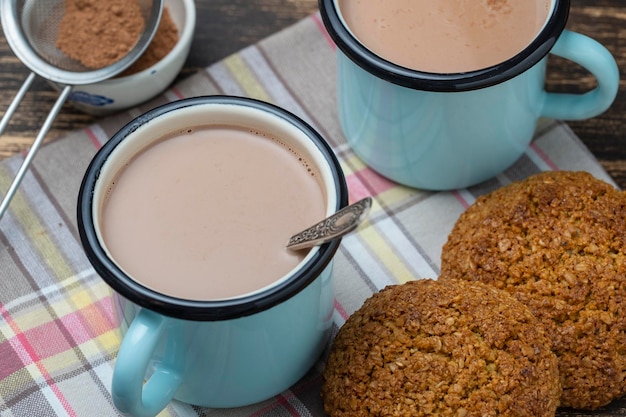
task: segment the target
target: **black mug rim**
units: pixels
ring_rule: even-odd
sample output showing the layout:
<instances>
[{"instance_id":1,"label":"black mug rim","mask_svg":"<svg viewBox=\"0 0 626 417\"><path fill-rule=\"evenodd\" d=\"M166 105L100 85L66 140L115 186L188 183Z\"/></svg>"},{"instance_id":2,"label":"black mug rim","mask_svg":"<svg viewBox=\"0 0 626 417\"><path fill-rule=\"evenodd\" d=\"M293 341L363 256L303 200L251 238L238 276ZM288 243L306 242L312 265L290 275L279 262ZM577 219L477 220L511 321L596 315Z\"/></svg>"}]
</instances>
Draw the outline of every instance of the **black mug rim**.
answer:
<instances>
[{"instance_id":1,"label":"black mug rim","mask_svg":"<svg viewBox=\"0 0 626 417\"><path fill-rule=\"evenodd\" d=\"M197 321L212 321L233 319L250 315L266 310L296 295L314 281L332 260L340 244L340 239L321 245L317 253L292 276L278 284L267 289L247 296L230 299L205 301L187 300L163 294L139 284L122 271L108 255L98 239L94 223L92 207L94 189L100 175L101 168L111 153L125 138L139 127L164 114L190 106L205 104L219 104L242 105L267 112L294 125L311 139L328 162L334 177L337 196L337 210L348 204L348 194L346 181L338 160L330 146L315 129L299 117L284 109L269 103L249 98L219 95L188 98L168 103L155 108L134 119L123 127L107 142L97 152L91 161L82 180L78 197L77 211L78 229L82 245L89 261L100 276L117 294L140 306L174 318Z\"/></svg>"},{"instance_id":2,"label":"black mug rim","mask_svg":"<svg viewBox=\"0 0 626 417\"><path fill-rule=\"evenodd\" d=\"M487 68L472 71L455 73L433 73L410 69L393 63L372 52L359 42L344 25L336 6L337 0L318 0L322 21L329 35L339 49L353 62L369 73L379 78L410 89L438 92L455 92L476 90L498 84L513 78L531 68L547 55L554 45L565 28L569 14L570 0L554 0L554 8L543 28L528 46L514 56L503 62Z\"/></svg>"}]
</instances>

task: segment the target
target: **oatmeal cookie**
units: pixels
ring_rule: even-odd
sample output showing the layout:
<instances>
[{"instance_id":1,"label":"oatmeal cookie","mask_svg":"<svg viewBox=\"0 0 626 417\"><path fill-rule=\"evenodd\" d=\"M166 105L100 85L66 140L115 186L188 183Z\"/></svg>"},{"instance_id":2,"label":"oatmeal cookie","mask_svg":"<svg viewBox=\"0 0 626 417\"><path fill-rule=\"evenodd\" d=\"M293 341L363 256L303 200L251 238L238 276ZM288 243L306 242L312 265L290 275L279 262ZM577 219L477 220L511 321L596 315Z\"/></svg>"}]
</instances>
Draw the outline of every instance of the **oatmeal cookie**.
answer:
<instances>
[{"instance_id":1,"label":"oatmeal cookie","mask_svg":"<svg viewBox=\"0 0 626 417\"><path fill-rule=\"evenodd\" d=\"M541 325L525 306L505 292L480 283L452 280L444 283L432 280L418 280L385 288L368 299L342 326L333 343L323 374L322 395L326 412L333 417L370 416L447 416L451 417L490 416L554 416L561 393L556 359Z\"/></svg>"},{"instance_id":2,"label":"oatmeal cookie","mask_svg":"<svg viewBox=\"0 0 626 417\"><path fill-rule=\"evenodd\" d=\"M626 393L626 194L587 173L579 172L545 172L506 186L478 199L457 221L442 251L441 280L458 279L484 282L505 290L530 308L543 324L552 341L553 349L559 359L559 368L563 390L561 405L580 409L595 409Z\"/></svg>"}]
</instances>

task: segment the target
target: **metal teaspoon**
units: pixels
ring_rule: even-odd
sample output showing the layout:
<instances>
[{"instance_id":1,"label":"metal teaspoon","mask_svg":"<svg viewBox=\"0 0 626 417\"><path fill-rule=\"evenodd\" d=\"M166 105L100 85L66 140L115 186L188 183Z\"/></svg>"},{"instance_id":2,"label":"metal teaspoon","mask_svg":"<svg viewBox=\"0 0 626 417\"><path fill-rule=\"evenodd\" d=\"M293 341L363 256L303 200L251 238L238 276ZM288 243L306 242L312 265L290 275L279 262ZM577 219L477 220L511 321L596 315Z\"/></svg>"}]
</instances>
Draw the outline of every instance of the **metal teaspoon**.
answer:
<instances>
[{"instance_id":1,"label":"metal teaspoon","mask_svg":"<svg viewBox=\"0 0 626 417\"><path fill-rule=\"evenodd\" d=\"M313 247L327 242L345 235L355 230L366 216L372 206L372 200L370 196L345 207L318 223L292 236L287 243L287 249L299 250Z\"/></svg>"}]
</instances>

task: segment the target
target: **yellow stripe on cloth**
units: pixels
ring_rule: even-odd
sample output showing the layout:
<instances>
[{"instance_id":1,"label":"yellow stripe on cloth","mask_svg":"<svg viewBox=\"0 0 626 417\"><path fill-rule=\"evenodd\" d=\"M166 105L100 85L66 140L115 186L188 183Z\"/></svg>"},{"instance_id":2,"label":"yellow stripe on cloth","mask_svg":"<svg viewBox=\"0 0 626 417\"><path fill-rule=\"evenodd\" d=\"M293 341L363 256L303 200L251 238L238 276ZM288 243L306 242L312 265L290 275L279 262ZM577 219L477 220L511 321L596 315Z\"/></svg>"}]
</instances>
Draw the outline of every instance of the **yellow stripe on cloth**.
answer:
<instances>
[{"instance_id":1,"label":"yellow stripe on cloth","mask_svg":"<svg viewBox=\"0 0 626 417\"><path fill-rule=\"evenodd\" d=\"M70 291L70 297L73 311L81 310L93 304L95 301L89 293L82 289L76 291Z\"/></svg>"},{"instance_id":2,"label":"yellow stripe on cloth","mask_svg":"<svg viewBox=\"0 0 626 417\"><path fill-rule=\"evenodd\" d=\"M407 187L401 186L396 186L378 194L378 198L387 206L394 206L402 203L413 197L418 193L420 193L423 191L412 189Z\"/></svg>"},{"instance_id":3,"label":"yellow stripe on cloth","mask_svg":"<svg viewBox=\"0 0 626 417\"><path fill-rule=\"evenodd\" d=\"M166 408L157 415L157 417L171 417L173 416L167 408Z\"/></svg>"},{"instance_id":4,"label":"yellow stripe on cloth","mask_svg":"<svg viewBox=\"0 0 626 417\"><path fill-rule=\"evenodd\" d=\"M246 63L239 54L235 54L230 56L224 60L224 63L231 73L233 77L244 91L248 97L268 102L272 101L270 96Z\"/></svg>"},{"instance_id":5,"label":"yellow stripe on cloth","mask_svg":"<svg viewBox=\"0 0 626 417\"><path fill-rule=\"evenodd\" d=\"M76 346L79 347L86 357L93 357L97 355L112 354L116 353L119 349L121 342L121 333L115 328L82 343Z\"/></svg>"},{"instance_id":6,"label":"yellow stripe on cloth","mask_svg":"<svg viewBox=\"0 0 626 417\"><path fill-rule=\"evenodd\" d=\"M10 208L13 215L25 231L30 241L40 254L41 259L50 269L54 274L60 280L72 275L72 271L61 254L57 249L56 245L51 241L46 231L35 214L30 208L19 189L14 196ZM5 169L0 170L0 188L7 191L13 176L9 176Z\"/></svg>"},{"instance_id":7,"label":"yellow stripe on cloth","mask_svg":"<svg viewBox=\"0 0 626 417\"><path fill-rule=\"evenodd\" d=\"M340 162L341 167L345 175L347 176L357 172L367 167L362 160L353 154L346 154Z\"/></svg>"},{"instance_id":8,"label":"yellow stripe on cloth","mask_svg":"<svg viewBox=\"0 0 626 417\"><path fill-rule=\"evenodd\" d=\"M404 263L396 254L374 226L365 224L359 233L363 239L366 245L370 247L371 253L375 253L379 261L398 281L402 283L410 280L413 275L410 270L406 267Z\"/></svg>"}]
</instances>

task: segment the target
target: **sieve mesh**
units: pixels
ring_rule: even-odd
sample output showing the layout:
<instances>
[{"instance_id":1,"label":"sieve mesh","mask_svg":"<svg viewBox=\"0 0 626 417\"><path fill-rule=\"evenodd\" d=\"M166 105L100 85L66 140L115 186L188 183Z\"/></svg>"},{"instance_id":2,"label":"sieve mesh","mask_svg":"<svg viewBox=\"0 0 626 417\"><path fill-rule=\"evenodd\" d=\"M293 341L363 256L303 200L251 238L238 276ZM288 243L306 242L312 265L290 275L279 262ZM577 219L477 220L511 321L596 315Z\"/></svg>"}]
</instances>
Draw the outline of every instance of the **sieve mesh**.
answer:
<instances>
[{"instance_id":1,"label":"sieve mesh","mask_svg":"<svg viewBox=\"0 0 626 417\"><path fill-rule=\"evenodd\" d=\"M65 0L0 0L0 11L4 31L8 42L16 56L28 67L39 75L52 81L73 85L94 83L111 77L122 71L133 63L147 47L154 34L160 18L162 6L162 0L142 0L138 1L146 25L146 29L129 53L122 59L104 68L94 70L69 57L56 47L56 40L65 9Z\"/></svg>"},{"instance_id":2,"label":"sieve mesh","mask_svg":"<svg viewBox=\"0 0 626 417\"><path fill-rule=\"evenodd\" d=\"M54 66L65 70L82 72L87 70L83 65L68 57L55 46L57 36L59 27L64 14L64 1L30 1L18 1L17 6L17 14L22 17L16 22L21 26L21 31L24 35L26 40L36 54L45 61Z\"/></svg>"}]
</instances>

